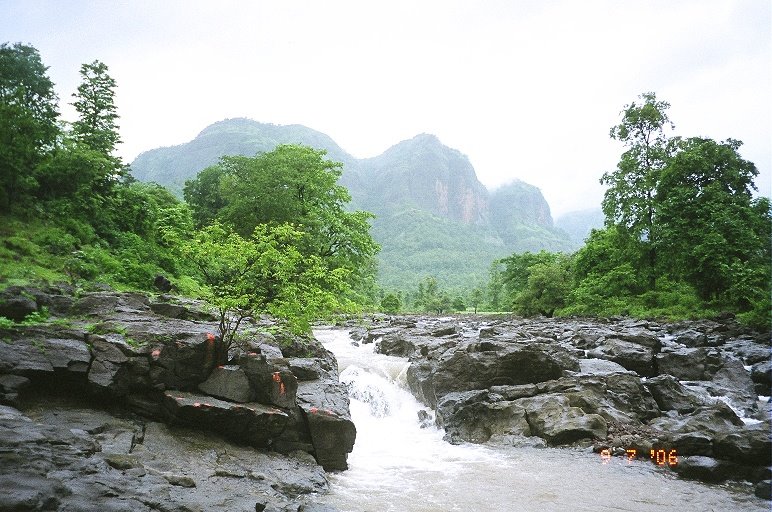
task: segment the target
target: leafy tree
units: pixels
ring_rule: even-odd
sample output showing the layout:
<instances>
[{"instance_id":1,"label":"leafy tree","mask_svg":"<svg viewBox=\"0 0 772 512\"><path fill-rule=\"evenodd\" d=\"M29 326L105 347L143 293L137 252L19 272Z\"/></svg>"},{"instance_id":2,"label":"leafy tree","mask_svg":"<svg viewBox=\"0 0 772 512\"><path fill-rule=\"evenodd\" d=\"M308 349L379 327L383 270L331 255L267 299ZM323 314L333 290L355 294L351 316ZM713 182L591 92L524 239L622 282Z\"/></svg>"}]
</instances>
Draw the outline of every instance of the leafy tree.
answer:
<instances>
[{"instance_id":1,"label":"leafy tree","mask_svg":"<svg viewBox=\"0 0 772 512\"><path fill-rule=\"evenodd\" d=\"M477 314L479 305L481 304L484 298L484 293L481 288L477 287L471 292L470 301L474 309L474 314Z\"/></svg>"},{"instance_id":2,"label":"leafy tree","mask_svg":"<svg viewBox=\"0 0 772 512\"><path fill-rule=\"evenodd\" d=\"M466 305L464 302L463 298L460 296L456 296L452 301L452 302L451 306L454 311L465 311L466 309Z\"/></svg>"},{"instance_id":3,"label":"leafy tree","mask_svg":"<svg viewBox=\"0 0 772 512\"><path fill-rule=\"evenodd\" d=\"M183 191L183 195L186 202L192 209L194 219L197 227L200 228L212 223L217 217L219 212L225 207L227 203L220 190L220 183L225 172L224 167L218 165L208 167L203 170L192 180L188 180L185 184Z\"/></svg>"},{"instance_id":4,"label":"leafy tree","mask_svg":"<svg viewBox=\"0 0 772 512\"><path fill-rule=\"evenodd\" d=\"M754 164L743 159L738 152L741 142L730 139L722 143L703 138L691 138L682 142L677 153L662 172L657 195L659 214L658 220L660 235L659 246L670 274L683 278L696 288L703 300L722 299L731 288L735 290L734 306L746 310L752 307L749 290L741 292L735 283L744 280L744 287L766 290L765 281L769 274L769 231L763 228L768 224L769 212L755 208L752 194L753 180L758 173ZM760 278L753 279L749 276L756 272Z\"/></svg>"},{"instance_id":5,"label":"leafy tree","mask_svg":"<svg viewBox=\"0 0 772 512\"><path fill-rule=\"evenodd\" d=\"M628 149L623 154L615 171L605 173L600 182L609 186L605 194L602 206L608 226L614 224L628 229L632 237L641 241L646 254L649 273L649 287L654 289L656 277L656 204L655 197L659 182L661 170L665 167L672 152L673 141L666 136L665 129L674 127L667 116L668 102L657 101L655 93L650 92L639 95L641 103L634 102L626 106L622 113L622 122L610 129L610 137L622 141Z\"/></svg>"},{"instance_id":6,"label":"leafy tree","mask_svg":"<svg viewBox=\"0 0 772 512\"><path fill-rule=\"evenodd\" d=\"M341 174L341 164L323 158L326 152L298 145L280 145L275 150L252 158L241 156L223 157L217 167L208 169L203 177L187 185L187 197L191 199L194 217L200 225L215 216L218 220L232 226L241 236L247 236L259 225L275 226L291 222L303 235L298 247L303 255L320 258L330 270L346 269L352 289L365 283L374 271L374 257L380 248L369 234L371 213L359 211L347 212L344 207L351 200L348 190L336 183ZM219 182L219 192L215 192L215 182Z\"/></svg>"},{"instance_id":7,"label":"leafy tree","mask_svg":"<svg viewBox=\"0 0 772 512\"><path fill-rule=\"evenodd\" d=\"M216 365L225 362L238 329L245 318L266 313L285 320L294 332L308 331L311 320L348 306L338 299L345 286L345 269L329 271L318 257L307 258L296 248L303 234L287 224L276 226L259 225L250 237L244 238L218 223L202 228L185 248L185 255L198 270L206 287L206 298L219 312L219 332L216 341Z\"/></svg>"},{"instance_id":8,"label":"leafy tree","mask_svg":"<svg viewBox=\"0 0 772 512\"><path fill-rule=\"evenodd\" d=\"M0 45L0 207L5 209L15 204L24 202L35 190L37 185L32 172L53 146L60 132L57 123L58 117L57 98L38 51L34 47L17 43L10 46L6 43Z\"/></svg>"},{"instance_id":9,"label":"leafy tree","mask_svg":"<svg viewBox=\"0 0 772 512\"><path fill-rule=\"evenodd\" d=\"M514 299L514 310L521 314L528 316L539 314L549 317L553 316L556 310L565 306L567 297L571 289L572 277L568 265L569 261L567 257L558 254L552 261L535 263L528 268L528 276L526 286Z\"/></svg>"},{"instance_id":10,"label":"leafy tree","mask_svg":"<svg viewBox=\"0 0 772 512\"><path fill-rule=\"evenodd\" d=\"M381 310L386 313L392 314L396 314L401 310L402 306L401 300L397 294L393 293L389 293L381 299Z\"/></svg>"},{"instance_id":11,"label":"leafy tree","mask_svg":"<svg viewBox=\"0 0 772 512\"><path fill-rule=\"evenodd\" d=\"M73 97L77 98L73 104L80 118L72 124L73 137L80 143L107 156L112 156L117 144L121 142L116 122L118 118L117 110L114 101L116 82L108 73L108 67L102 62L96 60L89 64L83 64L80 69L81 83ZM120 167L120 161L115 159L116 167Z\"/></svg>"}]
</instances>

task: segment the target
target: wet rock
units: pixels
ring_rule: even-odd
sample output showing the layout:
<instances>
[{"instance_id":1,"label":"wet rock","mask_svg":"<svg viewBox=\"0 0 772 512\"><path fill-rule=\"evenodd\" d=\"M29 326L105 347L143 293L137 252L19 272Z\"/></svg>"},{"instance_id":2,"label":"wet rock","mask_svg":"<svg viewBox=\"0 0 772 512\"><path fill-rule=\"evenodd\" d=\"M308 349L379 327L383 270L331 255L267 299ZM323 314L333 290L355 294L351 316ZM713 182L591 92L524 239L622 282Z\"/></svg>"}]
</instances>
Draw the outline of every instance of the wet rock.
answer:
<instances>
[{"instance_id":1,"label":"wet rock","mask_svg":"<svg viewBox=\"0 0 772 512\"><path fill-rule=\"evenodd\" d=\"M767 479L757 483L754 489L754 495L760 498L768 500L772 499L772 480Z\"/></svg>"},{"instance_id":2,"label":"wet rock","mask_svg":"<svg viewBox=\"0 0 772 512\"><path fill-rule=\"evenodd\" d=\"M650 427L660 430L666 438L671 439L678 434L697 432L709 436L713 439L735 432L737 428L745 425L742 421L724 402L718 402L712 405L698 408L694 413L688 415L675 417L663 416L649 422Z\"/></svg>"},{"instance_id":3,"label":"wet rock","mask_svg":"<svg viewBox=\"0 0 772 512\"><path fill-rule=\"evenodd\" d=\"M713 456L713 445L711 436L695 432L688 432L686 433L675 434L670 438L671 446L676 449L678 454L684 456L698 455L701 456Z\"/></svg>"},{"instance_id":4,"label":"wet rock","mask_svg":"<svg viewBox=\"0 0 772 512\"><path fill-rule=\"evenodd\" d=\"M76 301L72 308L72 312L76 315L87 316L108 316L115 312L119 302L119 298L118 294L111 292L99 292L95 293L87 293Z\"/></svg>"},{"instance_id":5,"label":"wet rock","mask_svg":"<svg viewBox=\"0 0 772 512\"><path fill-rule=\"evenodd\" d=\"M308 358L292 358L288 360L289 368L296 378L301 381L314 380L321 378L324 372L318 359Z\"/></svg>"},{"instance_id":6,"label":"wet rock","mask_svg":"<svg viewBox=\"0 0 772 512\"><path fill-rule=\"evenodd\" d=\"M579 408L587 414L598 414L608 421L639 424L661 415L654 399L636 375L628 373L616 373L607 375L602 375L567 377L537 385L540 393L557 393L568 399L570 406Z\"/></svg>"},{"instance_id":7,"label":"wet rock","mask_svg":"<svg viewBox=\"0 0 772 512\"><path fill-rule=\"evenodd\" d=\"M8 474L0 475L0 510L7 511L38 510L57 510L61 504L61 499L72 493L60 481L49 479L45 475L33 474L23 472L12 475Z\"/></svg>"},{"instance_id":8,"label":"wet rock","mask_svg":"<svg viewBox=\"0 0 772 512\"><path fill-rule=\"evenodd\" d=\"M754 364L751 369L751 378L755 386L756 392L763 395L769 396L772 389L772 360L767 360Z\"/></svg>"},{"instance_id":9,"label":"wet rock","mask_svg":"<svg viewBox=\"0 0 772 512\"><path fill-rule=\"evenodd\" d=\"M590 351L587 355L597 358L610 360L620 365L629 370L634 371L643 376L651 376L655 374L654 365L654 350L652 347L629 341L625 341L620 339L609 339L604 341L602 345Z\"/></svg>"},{"instance_id":10,"label":"wet rock","mask_svg":"<svg viewBox=\"0 0 772 512\"><path fill-rule=\"evenodd\" d=\"M5 374L0 376L0 403L7 403L13 405L15 404L20 392L26 388L28 388L31 382L28 378L16 375Z\"/></svg>"},{"instance_id":11,"label":"wet rock","mask_svg":"<svg viewBox=\"0 0 772 512\"><path fill-rule=\"evenodd\" d=\"M441 396L450 392L489 388L496 385L512 385L541 382L559 378L565 375L567 370L578 371L579 367L578 360L567 350L559 346L552 346L541 343L523 344L508 344L500 351L468 352L463 345L440 359L433 375L433 384L436 396Z\"/></svg>"},{"instance_id":12,"label":"wet rock","mask_svg":"<svg viewBox=\"0 0 772 512\"><path fill-rule=\"evenodd\" d=\"M250 386L250 382L245 373L239 366L221 366L214 369L207 380L198 385L198 389L206 394L229 401L242 403L249 402L254 400L254 394Z\"/></svg>"},{"instance_id":13,"label":"wet rock","mask_svg":"<svg viewBox=\"0 0 772 512\"><path fill-rule=\"evenodd\" d=\"M38 305L35 299L24 290L18 287L9 287L0 294L0 316L19 322L25 319L30 314L37 312Z\"/></svg>"},{"instance_id":14,"label":"wet rock","mask_svg":"<svg viewBox=\"0 0 772 512\"><path fill-rule=\"evenodd\" d=\"M672 466L672 470L685 478L694 479L706 482L718 483L736 477L736 465L731 463L704 456L686 456L684 457L679 457L678 465Z\"/></svg>"},{"instance_id":15,"label":"wet rock","mask_svg":"<svg viewBox=\"0 0 772 512\"><path fill-rule=\"evenodd\" d=\"M249 354L239 359L239 366L247 378L257 402L285 408L291 408L295 406L298 383L297 379L289 369L267 361L265 356L257 354Z\"/></svg>"},{"instance_id":16,"label":"wet rock","mask_svg":"<svg viewBox=\"0 0 772 512\"><path fill-rule=\"evenodd\" d=\"M345 387L341 382L337 382L337 373L328 379L313 381L303 381L299 383L297 395L297 402L304 414L309 430L314 449L314 454L317 461L326 470L340 470L347 469L347 454L352 451L356 435L356 428L350 416L348 395Z\"/></svg>"},{"instance_id":17,"label":"wet rock","mask_svg":"<svg viewBox=\"0 0 772 512\"><path fill-rule=\"evenodd\" d=\"M181 305L169 303L151 303L150 306L151 311L155 314L171 318L180 319L186 319L191 317L189 310L185 307Z\"/></svg>"},{"instance_id":18,"label":"wet rock","mask_svg":"<svg viewBox=\"0 0 772 512\"><path fill-rule=\"evenodd\" d=\"M728 399L736 409L741 410L747 416L751 416L757 409L757 396L751 376L739 360L728 356L721 356L720 365L713 374L709 382L705 387L712 396Z\"/></svg>"},{"instance_id":19,"label":"wet rock","mask_svg":"<svg viewBox=\"0 0 772 512\"><path fill-rule=\"evenodd\" d=\"M288 423L289 417L287 413L275 408L256 403L236 404L207 396L178 391L166 391L164 395L164 409L172 422L204 428L220 434L238 443L242 443L261 448L268 448L275 438L279 437Z\"/></svg>"},{"instance_id":20,"label":"wet rock","mask_svg":"<svg viewBox=\"0 0 772 512\"><path fill-rule=\"evenodd\" d=\"M645 386L648 388L660 409L664 411L674 410L680 413L689 413L706 404L697 394L682 385L675 377L665 374L647 380Z\"/></svg>"},{"instance_id":21,"label":"wet rock","mask_svg":"<svg viewBox=\"0 0 772 512\"><path fill-rule=\"evenodd\" d=\"M757 425L744 427L733 432L715 439L713 445L714 454L718 458L730 460L747 465L772 465L772 441L770 437L770 423L766 422Z\"/></svg>"},{"instance_id":22,"label":"wet rock","mask_svg":"<svg viewBox=\"0 0 772 512\"><path fill-rule=\"evenodd\" d=\"M10 343L0 342L0 373L11 373L25 375L52 373L56 370L60 370L83 374L87 371L91 360L91 355L88 347L84 341L79 339L57 337L65 333L54 333L43 330L28 330L20 337L13 338Z\"/></svg>"},{"instance_id":23,"label":"wet rock","mask_svg":"<svg viewBox=\"0 0 772 512\"><path fill-rule=\"evenodd\" d=\"M656 364L660 374L667 374L671 375L679 380L706 380L710 377L706 373L706 367L709 363L708 358L708 351L704 348L678 348L680 349L664 351L656 355Z\"/></svg>"},{"instance_id":24,"label":"wet rock","mask_svg":"<svg viewBox=\"0 0 772 512\"><path fill-rule=\"evenodd\" d=\"M579 359L580 369L580 373L590 375L604 375L612 373L622 373L630 371L623 366L615 362L609 360L593 358L588 359Z\"/></svg>"},{"instance_id":25,"label":"wet rock","mask_svg":"<svg viewBox=\"0 0 772 512\"><path fill-rule=\"evenodd\" d=\"M380 341L376 342L375 349L376 352L382 354L399 357L407 357L415 351L416 347L415 343L403 334L398 332L396 333L390 333L383 335Z\"/></svg>"},{"instance_id":26,"label":"wet rock","mask_svg":"<svg viewBox=\"0 0 772 512\"><path fill-rule=\"evenodd\" d=\"M437 407L437 423L445 429L445 439L453 444L462 442L483 443L488 441L494 436L530 436L531 432L529 424L526 418L526 411L523 406L511 401L498 401L492 398L489 392L483 390L448 394L443 397Z\"/></svg>"},{"instance_id":27,"label":"wet rock","mask_svg":"<svg viewBox=\"0 0 772 512\"><path fill-rule=\"evenodd\" d=\"M582 439L604 439L607 434L607 424L601 415L593 414L585 414L579 407L571 407L567 397L556 394L546 394L528 398L524 398L513 402L526 410L528 423L532 434L543 438L553 445L567 444Z\"/></svg>"}]
</instances>

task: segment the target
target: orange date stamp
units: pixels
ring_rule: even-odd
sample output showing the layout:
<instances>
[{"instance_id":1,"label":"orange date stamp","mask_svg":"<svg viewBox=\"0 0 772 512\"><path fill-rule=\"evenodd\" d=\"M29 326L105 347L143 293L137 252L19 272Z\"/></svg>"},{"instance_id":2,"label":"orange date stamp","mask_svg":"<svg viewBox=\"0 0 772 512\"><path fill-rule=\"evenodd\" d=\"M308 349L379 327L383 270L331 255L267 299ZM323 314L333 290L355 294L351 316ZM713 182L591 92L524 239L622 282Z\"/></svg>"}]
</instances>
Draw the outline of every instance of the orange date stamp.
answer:
<instances>
[{"instance_id":1,"label":"orange date stamp","mask_svg":"<svg viewBox=\"0 0 772 512\"><path fill-rule=\"evenodd\" d=\"M678 460L677 451L674 449L667 450L663 449L650 449L650 460L654 463L660 466L667 466L671 467L678 465ZM625 450L625 456L628 462L630 462L638 458L638 450L636 449L629 448ZM604 465L611 460L612 453L610 449L604 449L599 452Z\"/></svg>"}]
</instances>

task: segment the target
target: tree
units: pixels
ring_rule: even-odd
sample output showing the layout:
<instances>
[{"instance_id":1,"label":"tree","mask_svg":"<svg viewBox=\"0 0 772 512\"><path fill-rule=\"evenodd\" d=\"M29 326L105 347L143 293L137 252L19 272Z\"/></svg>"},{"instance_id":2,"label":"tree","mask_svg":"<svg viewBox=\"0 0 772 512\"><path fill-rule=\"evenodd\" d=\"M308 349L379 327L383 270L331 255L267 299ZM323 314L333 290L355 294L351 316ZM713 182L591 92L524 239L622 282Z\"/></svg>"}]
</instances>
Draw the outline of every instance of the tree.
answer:
<instances>
[{"instance_id":1,"label":"tree","mask_svg":"<svg viewBox=\"0 0 772 512\"><path fill-rule=\"evenodd\" d=\"M183 195L186 202L191 208L197 228L201 228L211 223L217 218L218 214L227 204L220 190L220 183L226 171L220 164L206 168L198 173L194 179L186 181L183 191Z\"/></svg>"},{"instance_id":2,"label":"tree","mask_svg":"<svg viewBox=\"0 0 772 512\"><path fill-rule=\"evenodd\" d=\"M396 314L401 310L402 306L401 300L397 294L393 293L389 293L381 299L381 310L386 313L392 314Z\"/></svg>"},{"instance_id":3,"label":"tree","mask_svg":"<svg viewBox=\"0 0 772 512\"><path fill-rule=\"evenodd\" d=\"M622 113L622 122L610 129L611 138L619 140L628 148L623 154L615 171L604 173L600 183L608 185L602 205L607 225L619 225L629 231L632 237L641 241L647 257L649 288L654 289L656 278L656 206L655 197L661 173L673 151L673 141L666 136L665 129L674 127L667 115L669 103L657 100L654 92L640 94L640 104L634 102L626 106Z\"/></svg>"},{"instance_id":4,"label":"tree","mask_svg":"<svg viewBox=\"0 0 772 512\"><path fill-rule=\"evenodd\" d=\"M474 314L477 314L479 305L480 305L484 297L484 293L482 289L478 287L471 292L470 301L474 309Z\"/></svg>"},{"instance_id":5,"label":"tree","mask_svg":"<svg viewBox=\"0 0 772 512\"><path fill-rule=\"evenodd\" d=\"M35 169L54 145L60 132L57 123L58 118L57 97L53 89L53 84L46 74L48 68L43 65L39 53L34 47L17 43L11 46L6 43L0 45L0 208L6 208L22 202L35 191L37 184L33 175Z\"/></svg>"},{"instance_id":6,"label":"tree","mask_svg":"<svg viewBox=\"0 0 772 512\"><path fill-rule=\"evenodd\" d=\"M216 222L200 230L184 249L187 258L199 271L206 289L205 297L218 311L219 323L214 362L221 365L225 362L238 330L245 318L266 313L285 320L294 332L303 332L309 329L310 321L348 306L338 298L345 287L345 270L328 271L317 256L308 260L296 247L303 234L287 224L276 226L259 225L250 237L245 238Z\"/></svg>"},{"instance_id":7,"label":"tree","mask_svg":"<svg viewBox=\"0 0 772 512\"><path fill-rule=\"evenodd\" d=\"M568 265L569 261L567 257L559 255L551 261L536 263L528 267L528 276L526 286L514 299L514 310L521 314L528 316L536 314L552 317L556 310L565 306L567 297L571 289L571 276Z\"/></svg>"},{"instance_id":8,"label":"tree","mask_svg":"<svg viewBox=\"0 0 772 512\"><path fill-rule=\"evenodd\" d=\"M201 224L211 218L215 212L218 220L231 226L242 236L248 236L259 225L275 226L290 222L304 234L297 248L306 256L320 258L330 270L342 268L347 270L351 287L355 288L368 280L374 269L374 257L380 248L371 237L369 231L372 214L361 211L346 212L345 206L351 200L348 190L336 183L341 174L341 164L323 158L326 152L298 145L280 145L275 150L254 157L234 156L223 157L217 166L206 170L206 174L185 187L196 220ZM219 184L219 190L215 192L214 182Z\"/></svg>"},{"instance_id":9,"label":"tree","mask_svg":"<svg viewBox=\"0 0 772 512\"><path fill-rule=\"evenodd\" d=\"M116 82L108 73L108 67L102 62L96 60L91 63L82 65L80 71L82 81L77 90L73 95L77 100L73 104L80 118L72 124L72 130L74 139L84 145L107 156L112 156L117 144L121 142L116 123L118 116L114 100ZM120 161L116 158L116 167L120 167Z\"/></svg>"},{"instance_id":10,"label":"tree","mask_svg":"<svg viewBox=\"0 0 772 512\"><path fill-rule=\"evenodd\" d=\"M706 138L690 138L680 143L678 152L663 170L657 192L659 236L658 245L668 272L677 277L684 279L695 287L704 301L724 298L737 278L756 269L761 269L761 289L765 291L764 280L769 276L769 231L757 228L767 223L758 218L760 212L755 208L752 195L753 181L758 172L754 164L743 159L738 152L742 142L730 139L721 143ZM751 307L750 300L736 297L734 306L746 310Z\"/></svg>"}]
</instances>

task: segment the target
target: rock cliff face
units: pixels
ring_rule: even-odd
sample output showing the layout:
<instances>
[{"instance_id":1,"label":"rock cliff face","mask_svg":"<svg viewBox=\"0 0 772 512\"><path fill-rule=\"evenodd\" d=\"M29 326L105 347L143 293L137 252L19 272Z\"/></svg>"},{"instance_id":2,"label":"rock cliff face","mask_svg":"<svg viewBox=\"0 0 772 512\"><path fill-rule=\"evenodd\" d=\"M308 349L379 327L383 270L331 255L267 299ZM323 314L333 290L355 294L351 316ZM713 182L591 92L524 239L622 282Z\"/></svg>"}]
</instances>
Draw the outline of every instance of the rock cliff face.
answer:
<instances>
[{"instance_id":1,"label":"rock cliff face","mask_svg":"<svg viewBox=\"0 0 772 512\"><path fill-rule=\"evenodd\" d=\"M754 333L734 323L703 322L672 324L630 320L598 321L567 319L508 320L393 318L365 330L353 329L353 336L362 343L375 343L376 352L409 358L412 363L407 371L407 383L416 398L436 410L436 422L445 429L445 439L452 443L470 442L514 446L564 445L578 443L608 457L616 455L650 458L683 476L709 481L748 480L757 484L757 495L769 499L772 453L770 405L769 334Z\"/></svg>"},{"instance_id":2,"label":"rock cliff face","mask_svg":"<svg viewBox=\"0 0 772 512\"><path fill-rule=\"evenodd\" d=\"M326 491L327 483L322 470L345 470L347 454L352 450L356 435L345 388L339 383L336 359L313 339L278 338L254 328L241 345L231 351L228 364L214 367L215 322L198 304L163 296L157 299L133 293L97 292L74 297L61 288L41 289L7 289L0 297L2 305L15 304L18 297L24 297L38 309L45 305L54 316L66 315L69 320L0 330L0 452L6 454L0 467L0 510L74 509L113 508L123 499L135 504L134 510L190 510L188 503L209 503L208 509L233 510L228 496L218 495L217 487L233 481L240 490L238 507L260 510L311 502L303 496ZM211 492L208 497L182 496L179 487ZM99 494L103 485L114 489L113 494Z\"/></svg>"},{"instance_id":3,"label":"rock cliff face","mask_svg":"<svg viewBox=\"0 0 772 512\"><path fill-rule=\"evenodd\" d=\"M433 135L423 134L393 146L380 156L362 161L360 165L364 173L372 178L371 184L363 204L376 214L387 214L415 208L463 224L487 225L488 219L488 192L478 180L475 172L468 159L458 151L445 146Z\"/></svg>"}]
</instances>

